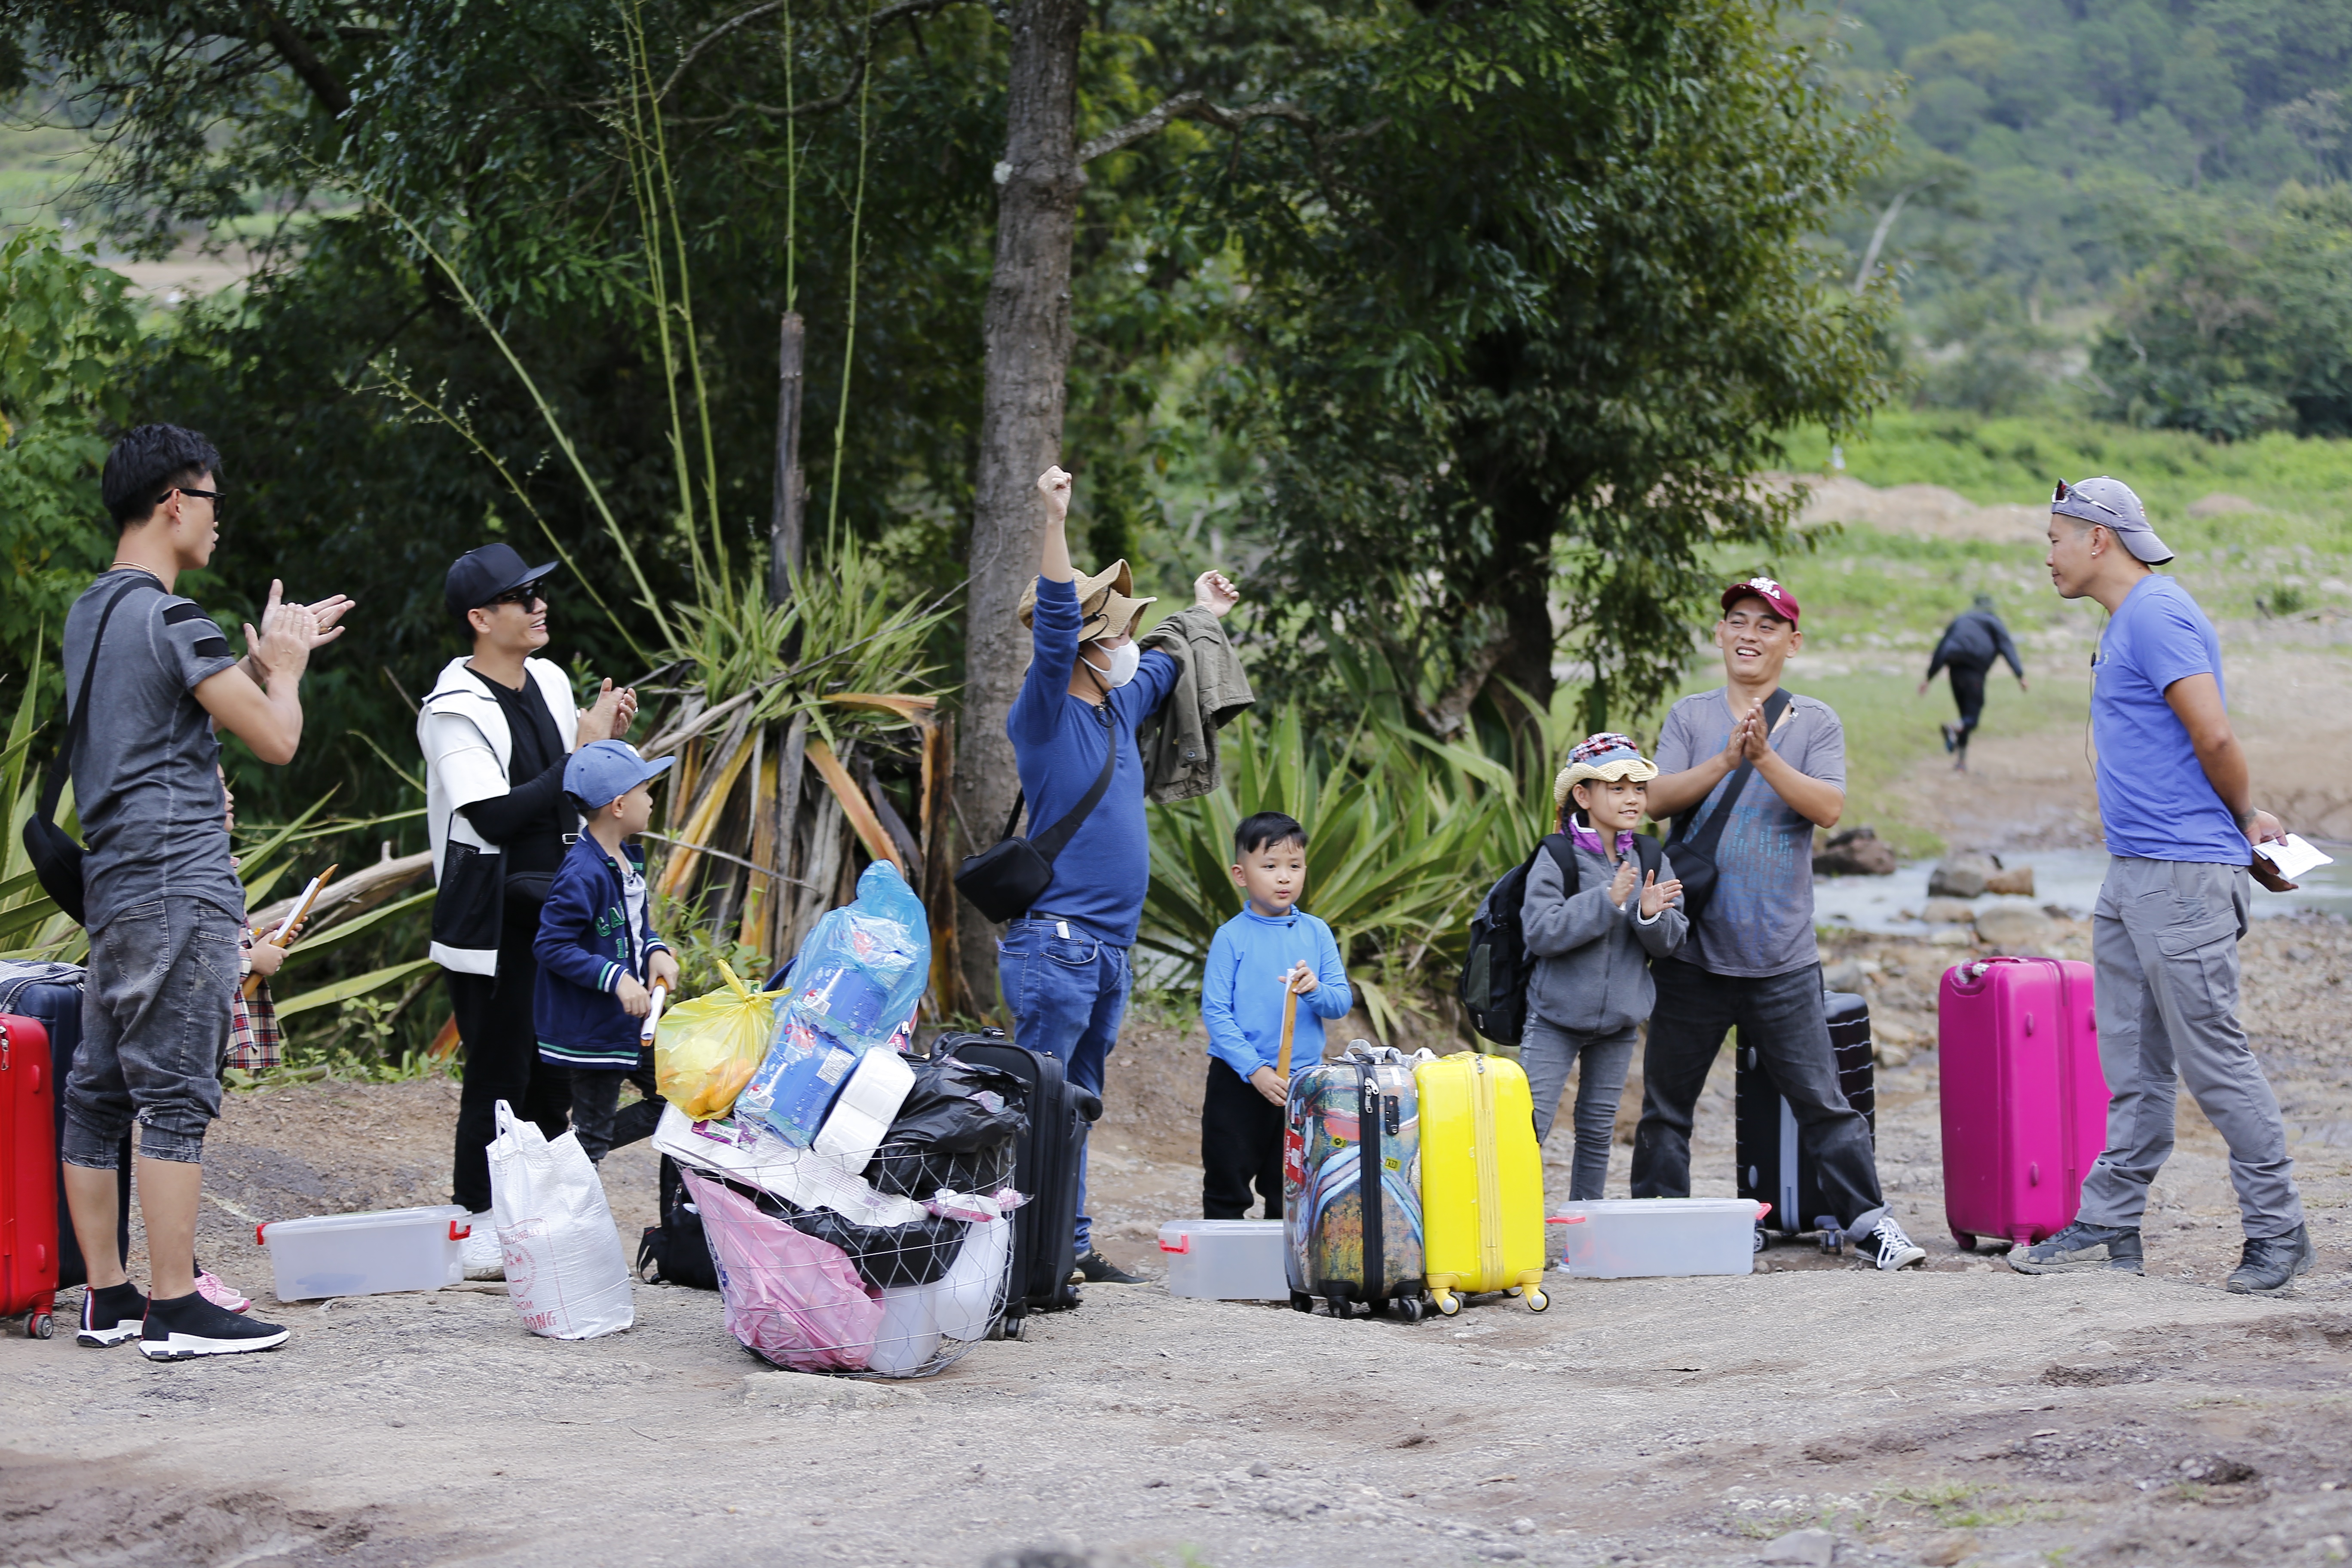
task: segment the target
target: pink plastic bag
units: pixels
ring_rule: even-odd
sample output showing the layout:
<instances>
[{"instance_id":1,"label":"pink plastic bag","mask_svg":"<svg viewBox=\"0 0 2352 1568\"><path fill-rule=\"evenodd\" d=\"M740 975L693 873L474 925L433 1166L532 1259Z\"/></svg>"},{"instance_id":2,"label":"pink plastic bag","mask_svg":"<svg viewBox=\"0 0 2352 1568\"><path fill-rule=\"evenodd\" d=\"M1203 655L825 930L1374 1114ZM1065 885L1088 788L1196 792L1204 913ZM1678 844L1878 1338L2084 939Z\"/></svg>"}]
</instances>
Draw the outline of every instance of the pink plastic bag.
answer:
<instances>
[{"instance_id":1,"label":"pink plastic bag","mask_svg":"<svg viewBox=\"0 0 2352 1568\"><path fill-rule=\"evenodd\" d=\"M681 1166L714 1254L728 1328L742 1344L771 1363L796 1371L822 1373L865 1371L886 1310L880 1299L869 1293L842 1249L793 1228L722 1184Z\"/></svg>"}]
</instances>

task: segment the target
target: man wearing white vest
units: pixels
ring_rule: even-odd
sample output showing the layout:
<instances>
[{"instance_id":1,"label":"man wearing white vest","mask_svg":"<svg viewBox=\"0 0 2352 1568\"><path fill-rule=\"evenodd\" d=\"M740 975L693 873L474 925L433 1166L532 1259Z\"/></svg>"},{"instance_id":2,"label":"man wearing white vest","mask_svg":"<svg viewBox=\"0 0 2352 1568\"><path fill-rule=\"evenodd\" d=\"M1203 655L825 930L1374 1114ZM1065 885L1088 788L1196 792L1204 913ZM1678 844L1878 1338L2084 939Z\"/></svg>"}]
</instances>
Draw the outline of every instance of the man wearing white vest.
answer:
<instances>
[{"instance_id":1,"label":"man wearing white vest","mask_svg":"<svg viewBox=\"0 0 2352 1568\"><path fill-rule=\"evenodd\" d=\"M532 656L549 642L545 583L555 565L530 566L503 542L473 550L454 563L446 580L446 604L473 648L444 668L418 711L418 742L425 761L428 826L437 887L430 955L445 967L464 1058L452 1195L473 1217L463 1258L469 1278L498 1278L501 1258L489 1214L491 1200L486 1150L494 1136L494 1105L503 1099L552 1138L565 1128L570 1097L568 1074L539 1061L531 1012L536 967L532 949L546 890L578 821L562 795L562 771L569 753L584 741L625 737L635 715L635 694L604 680L593 706L576 710L569 679L559 664Z\"/></svg>"}]
</instances>

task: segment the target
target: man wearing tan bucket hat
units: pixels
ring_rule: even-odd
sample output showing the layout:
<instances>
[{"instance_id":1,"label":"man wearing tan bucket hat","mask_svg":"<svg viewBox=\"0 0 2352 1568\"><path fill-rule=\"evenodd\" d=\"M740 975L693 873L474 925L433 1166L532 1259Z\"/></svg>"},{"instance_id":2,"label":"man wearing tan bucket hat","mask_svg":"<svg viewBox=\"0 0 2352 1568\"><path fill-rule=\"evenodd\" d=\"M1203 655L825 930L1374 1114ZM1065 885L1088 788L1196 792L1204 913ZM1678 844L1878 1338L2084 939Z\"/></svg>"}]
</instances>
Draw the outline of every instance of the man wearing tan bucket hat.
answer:
<instances>
[{"instance_id":1,"label":"man wearing tan bucket hat","mask_svg":"<svg viewBox=\"0 0 2352 1568\"><path fill-rule=\"evenodd\" d=\"M1135 940L1150 868L1145 806L1146 769L1136 734L1139 724L1159 710L1180 679L1180 667L1170 652L1139 649L1133 633L1151 598L1136 596L1129 565L1123 560L1091 576L1076 575L1064 531L1072 479L1056 466L1039 478L1046 515L1039 577L1019 604L1018 615L1033 634L1033 661L1006 721L1034 836L1086 809L1053 858L1052 880L1026 914L1007 923L1000 946L1000 982L1017 1044L1059 1058L1069 1080L1099 1096L1108 1055L1116 1044L1130 983L1128 951ZM1092 1247L1082 1163L1075 1239L1079 1269L1090 1282L1136 1283ZM1240 600L1226 576L1211 570L1195 580L1195 605L1223 618Z\"/></svg>"}]
</instances>

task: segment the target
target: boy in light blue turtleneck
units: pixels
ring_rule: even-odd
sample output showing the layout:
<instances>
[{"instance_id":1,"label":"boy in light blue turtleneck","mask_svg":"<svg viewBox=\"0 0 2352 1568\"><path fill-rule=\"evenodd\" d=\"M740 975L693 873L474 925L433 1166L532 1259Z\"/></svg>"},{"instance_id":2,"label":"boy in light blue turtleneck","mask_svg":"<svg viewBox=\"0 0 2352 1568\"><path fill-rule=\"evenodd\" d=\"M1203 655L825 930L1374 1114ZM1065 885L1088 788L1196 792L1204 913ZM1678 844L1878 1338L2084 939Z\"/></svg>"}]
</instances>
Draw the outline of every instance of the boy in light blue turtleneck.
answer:
<instances>
[{"instance_id":1,"label":"boy in light blue turtleneck","mask_svg":"<svg viewBox=\"0 0 2352 1568\"><path fill-rule=\"evenodd\" d=\"M1246 818L1236 830L1234 881L1247 895L1244 910L1221 928L1212 941L1202 981L1202 1015L1211 1053L1202 1125L1204 1218L1244 1218L1251 1207L1253 1182L1269 1220L1282 1216L1282 1156L1287 1077L1277 1069L1286 992L1297 992L1300 1016L1293 1037L1293 1062L1315 1063L1322 1058L1321 1020L1342 1017L1353 1003L1333 933L1322 921L1296 908L1306 877L1306 833L1298 822L1280 813L1266 812Z\"/></svg>"}]
</instances>

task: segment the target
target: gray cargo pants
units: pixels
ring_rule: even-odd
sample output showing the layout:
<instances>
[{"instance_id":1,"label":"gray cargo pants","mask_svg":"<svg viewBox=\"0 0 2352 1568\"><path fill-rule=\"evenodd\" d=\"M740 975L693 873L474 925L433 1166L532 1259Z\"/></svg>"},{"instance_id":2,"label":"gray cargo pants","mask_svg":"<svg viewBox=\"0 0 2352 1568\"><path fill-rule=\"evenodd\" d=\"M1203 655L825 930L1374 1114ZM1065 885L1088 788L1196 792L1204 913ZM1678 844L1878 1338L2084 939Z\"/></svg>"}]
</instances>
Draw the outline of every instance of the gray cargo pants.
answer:
<instances>
[{"instance_id":1,"label":"gray cargo pants","mask_svg":"<svg viewBox=\"0 0 2352 1568\"><path fill-rule=\"evenodd\" d=\"M2084 1180L2080 1218L2100 1226L2137 1227L2142 1222L2148 1184L2175 1147L2176 1072L2226 1142L2245 1236L2254 1240L2286 1236L2304 1222L2278 1104L2238 1021L2240 966L2236 945L2247 925L2251 877L2244 867L2114 857L2093 916L2100 1058L2110 1093L2107 1145Z\"/></svg>"}]
</instances>

